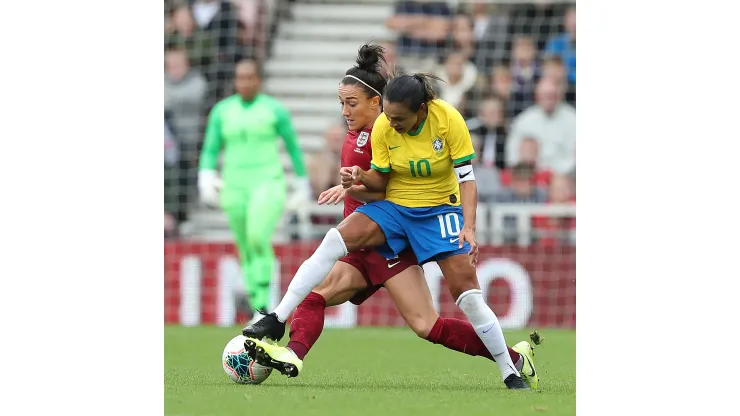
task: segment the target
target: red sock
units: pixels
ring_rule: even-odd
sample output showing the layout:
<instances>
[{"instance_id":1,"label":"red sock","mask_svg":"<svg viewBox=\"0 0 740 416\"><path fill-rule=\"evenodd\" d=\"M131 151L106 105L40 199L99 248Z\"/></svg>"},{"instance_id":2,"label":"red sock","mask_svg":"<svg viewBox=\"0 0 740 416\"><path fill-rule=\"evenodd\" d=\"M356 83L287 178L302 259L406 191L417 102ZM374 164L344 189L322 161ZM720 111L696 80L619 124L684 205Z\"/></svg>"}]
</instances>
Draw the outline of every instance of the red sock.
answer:
<instances>
[{"instance_id":1,"label":"red sock","mask_svg":"<svg viewBox=\"0 0 740 416\"><path fill-rule=\"evenodd\" d=\"M326 304L326 300L320 295L312 291L303 301L294 312L289 334L290 340L287 347L294 351L297 356L302 360L319 338L323 329Z\"/></svg>"},{"instance_id":2,"label":"red sock","mask_svg":"<svg viewBox=\"0 0 740 416\"><path fill-rule=\"evenodd\" d=\"M473 356L483 356L491 360L495 361L486 347L480 339L469 322L457 319L445 318L440 317L435 323L432 329L426 339L435 344L440 344L450 349ZM520 358L520 354L508 347L507 347L510 357L515 365Z\"/></svg>"}]
</instances>

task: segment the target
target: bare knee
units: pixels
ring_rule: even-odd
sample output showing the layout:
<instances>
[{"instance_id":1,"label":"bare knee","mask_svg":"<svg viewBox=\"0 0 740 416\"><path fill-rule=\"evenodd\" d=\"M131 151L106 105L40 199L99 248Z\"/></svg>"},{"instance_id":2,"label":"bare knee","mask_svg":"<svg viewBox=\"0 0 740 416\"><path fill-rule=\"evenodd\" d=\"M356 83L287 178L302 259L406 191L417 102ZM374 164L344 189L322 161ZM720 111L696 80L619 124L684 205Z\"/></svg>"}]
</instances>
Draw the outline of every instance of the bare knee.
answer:
<instances>
[{"instance_id":1,"label":"bare knee","mask_svg":"<svg viewBox=\"0 0 740 416\"><path fill-rule=\"evenodd\" d=\"M341 235L348 252L352 253L364 248L370 248L375 247L385 242L385 237L378 224L365 215L360 213L353 213L338 224L337 229Z\"/></svg>"},{"instance_id":2,"label":"bare knee","mask_svg":"<svg viewBox=\"0 0 740 416\"><path fill-rule=\"evenodd\" d=\"M457 255L441 261L439 264L453 299L457 300L461 294L469 290L480 288L475 268L469 262L466 255Z\"/></svg>"},{"instance_id":3,"label":"bare knee","mask_svg":"<svg viewBox=\"0 0 740 416\"><path fill-rule=\"evenodd\" d=\"M422 339L426 339L434 326L439 317L436 313L427 315L419 314L414 314L407 319L407 323L412 330Z\"/></svg>"},{"instance_id":4,"label":"bare knee","mask_svg":"<svg viewBox=\"0 0 740 416\"><path fill-rule=\"evenodd\" d=\"M334 268L330 274L312 291L324 297L327 307L339 305L344 303L352 298L357 291L364 288L367 285L361 275L358 278L351 273L343 272Z\"/></svg>"}]
</instances>

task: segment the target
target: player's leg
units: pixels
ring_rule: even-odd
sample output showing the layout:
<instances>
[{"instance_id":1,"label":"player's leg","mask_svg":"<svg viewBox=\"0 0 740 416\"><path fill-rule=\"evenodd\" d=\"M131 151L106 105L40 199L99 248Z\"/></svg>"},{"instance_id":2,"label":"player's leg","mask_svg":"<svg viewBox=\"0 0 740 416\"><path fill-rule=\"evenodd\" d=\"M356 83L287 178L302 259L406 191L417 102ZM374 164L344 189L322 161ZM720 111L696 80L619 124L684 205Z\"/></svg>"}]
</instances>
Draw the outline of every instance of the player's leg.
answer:
<instances>
[{"instance_id":1,"label":"player's leg","mask_svg":"<svg viewBox=\"0 0 740 416\"><path fill-rule=\"evenodd\" d=\"M250 306L254 309L251 302L253 294L250 289L248 269L250 269L250 254L247 243L247 201L246 194L228 188L224 188L221 197L221 205L223 210L226 215L232 235L233 234L240 262L240 269L242 276L244 287Z\"/></svg>"},{"instance_id":2,"label":"player's leg","mask_svg":"<svg viewBox=\"0 0 740 416\"><path fill-rule=\"evenodd\" d=\"M421 262L436 261L440 267L451 293L457 304L467 317L478 336L489 351L501 370L506 387L517 389L528 389L510 356L503 333L496 315L483 299L475 268L470 262L468 255L471 246L466 242L463 248L459 248L459 234L464 224L461 206L442 206L431 208L413 209L395 206L402 217L401 221L412 248Z\"/></svg>"},{"instance_id":3,"label":"player's leg","mask_svg":"<svg viewBox=\"0 0 740 416\"><path fill-rule=\"evenodd\" d=\"M246 223L245 250L249 256L248 268L246 272L246 280L252 307L256 310L267 310L270 294L270 284L273 277L273 270L275 259L272 243L273 236L283 212L286 195L285 181L269 181L258 185L250 191L246 211L248 219Z\"/></svg>"},{"instance_id":4,"label":"player's leg","mask_svg":"<svg viewBox=\"0 0 740 416\"><path fill-rule=\"evenodd\" d=\"M481 356L494 360L487 348L482 342L469 322L457 319L440 317L434 307L431 295L421 267L413 266L386 281L385 286L401 315L410 327L418 336L435 344L439 344L453 350L473 356ZM517 352L508 347L509 355L519 369L521 367L521 355Z\"/></svg>"},{"instance_id":5,"label":"player's leg","mask_svg":"<svg viewBox=\"0 0 740 416\"><path fill-rule=\"evenodd\" d=\"M285 348L263 341L250 339L245 342L245 347L250 355L260 364L273 368L290 377L298 376L303 366L303 360L308 352L319 338L323 329L325 316L325 307L341 304L351 299L356 292L367 287L367 283L361 272L354 266L350 256L350 260L337 262L325 280L309 294L294 312L289 334L291 339Z\"/></svg>"},{"instance_id":6,"label":"player's leg","mask_svg":"<svg viewBox=\"0 0 740 416\"><path fill-rule=\"evenodd\" d=\"M332 228L312 255L301 265L290 283L287 291L280 303L273 312L259 321L245 327L242 332L248 338L260 339L266 337L279 341L284 334L285 322L288 317L314 288L326 277L337 260L347 254L365 248L370 248L378 246L391 256L405 248L407 241L397 236L396 231L400 228L392 216L377 206L388 201L379 201L361 207L342 221L337 228ZM359 212L370 206L375 206L366 213Z\"/></svg>"},{"instance_id":7,"label":"player's leg","mask_svg":"<svg viewBox=\"0 0 740 416\"><path fill-rule=\"evenodd\" d=\"M437 261L448 285L450 291L457 304L468 318L478 336L485 345L498 364L507 387L512 388L522 388L523 381L512 360L509 355L503 332L496 315L484 300L480 288L475 268L471 264L467 253L457 253Z\"/></svg>"}]
</instances>

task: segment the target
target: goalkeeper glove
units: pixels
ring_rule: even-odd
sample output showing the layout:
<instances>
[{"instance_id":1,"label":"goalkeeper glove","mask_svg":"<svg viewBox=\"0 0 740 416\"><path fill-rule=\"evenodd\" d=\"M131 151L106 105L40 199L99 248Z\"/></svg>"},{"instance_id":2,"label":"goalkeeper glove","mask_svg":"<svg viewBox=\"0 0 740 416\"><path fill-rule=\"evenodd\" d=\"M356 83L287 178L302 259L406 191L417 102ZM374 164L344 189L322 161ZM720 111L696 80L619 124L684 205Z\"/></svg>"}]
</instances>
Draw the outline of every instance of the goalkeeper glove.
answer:
<instances>
[{"instance_id":1,"label":"goalkeeper glove","mask_svg":"<svg viewBox=\"0 0 740 416\"><path fill-rule=\"evenodd\" d=\"M308 177L298 177L293 182L293 191L286 201L286 210L293 211L310 206L311 202L311 197L312 191Z\"/></svg>"},{"instance_id":2,"label":"goalkeeper glove","mask_svg":"<svg viewBox=\"0 0 740 416\"><path fill-rule=\"evenodd\" d=\"M220 192L222 188L222 183L215 170L200 170L198 176L198 188L201 201L206 205L213 208L216 208L220 206Z\"/></svg>"}]
</instances>

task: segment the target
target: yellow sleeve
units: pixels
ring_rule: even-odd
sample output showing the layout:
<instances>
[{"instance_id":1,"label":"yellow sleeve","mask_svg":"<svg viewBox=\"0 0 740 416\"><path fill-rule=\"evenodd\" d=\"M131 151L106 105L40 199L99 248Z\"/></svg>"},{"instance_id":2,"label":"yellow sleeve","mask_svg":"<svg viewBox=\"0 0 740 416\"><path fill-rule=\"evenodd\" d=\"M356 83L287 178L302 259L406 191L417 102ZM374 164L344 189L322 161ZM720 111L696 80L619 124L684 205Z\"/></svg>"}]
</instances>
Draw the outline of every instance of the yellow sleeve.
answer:
<instances>
[{"instance_id":1,"label":"yellow sleeve","mask_svg":"<svg viewBox=\"0 0 740 416\"><path fill-rule=\"evenodd\" d=\"M475 157L474 150L470 133L462 116L455 108L448 109L449 117L449 130L447 136L447 140L450 151L451 158L453 159L453 166L471 160Z\"/></svg>"},{"instance_id":2,"label":"yellow sleeve","mask_svg":"<svg viewBox=\"0 0 740 416\"><path fill-rule=\"evenodd\" d=\"M385 138L385 132L389 127L388 121L385 115L381 114L375 122L371 134L371 141L372 153L371 168L378 171L386 173L391 171L389 150Z\"/></svg>"}]
</instances>

